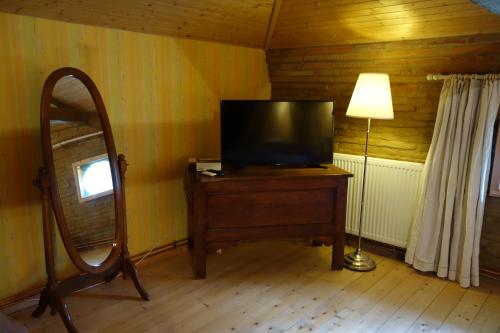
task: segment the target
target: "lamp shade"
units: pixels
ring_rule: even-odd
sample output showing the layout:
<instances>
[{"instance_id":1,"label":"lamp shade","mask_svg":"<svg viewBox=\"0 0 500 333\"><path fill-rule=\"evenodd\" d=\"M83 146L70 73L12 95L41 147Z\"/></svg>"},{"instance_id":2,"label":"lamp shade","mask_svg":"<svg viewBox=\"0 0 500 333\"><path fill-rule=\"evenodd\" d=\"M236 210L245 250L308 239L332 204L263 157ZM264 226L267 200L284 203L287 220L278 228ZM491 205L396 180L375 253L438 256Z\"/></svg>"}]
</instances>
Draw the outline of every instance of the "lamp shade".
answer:
<instances>
[{"instance_id":1,"label":"lamp shade","mask_svg":"<svg viewBox=\"0 0 500 333\"><path fill-rule=\"evenodd\" d=\"M358 78L347 111L346 116L360 118L383 119L394 119L391 93L390 86L389 75L384 73L361 73Z\"/></svg>"}]
</instances>

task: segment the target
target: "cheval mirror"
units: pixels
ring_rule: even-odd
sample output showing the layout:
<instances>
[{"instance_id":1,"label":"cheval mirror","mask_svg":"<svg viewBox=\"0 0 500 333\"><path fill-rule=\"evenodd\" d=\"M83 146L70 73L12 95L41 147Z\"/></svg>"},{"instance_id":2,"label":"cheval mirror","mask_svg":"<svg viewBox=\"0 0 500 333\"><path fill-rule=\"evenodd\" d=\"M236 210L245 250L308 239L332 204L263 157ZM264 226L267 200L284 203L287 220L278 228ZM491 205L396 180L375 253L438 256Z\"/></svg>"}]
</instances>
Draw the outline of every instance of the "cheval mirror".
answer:
<instances>
[{"instance_id":1,"label":"cheval mirror","mask_svg":"<svg viewBox=\"0 0 500 333\"><path fill-rule=\"evenodd\" d=\"M139 280L136 269L129 256L127 245L126 220L124 190L124 176L127 164L123 155L117 156L109 122L103 101L93 81L83 72L74 68L61 68L52 73L47 79L43 89L41 103L41 129L43 153L45 166L40 168L35 184L41 189L46 269L48 277L47 284L41 294L37 309L33 312L33 316L38 317L50 306L52 313L59 312L68 331L77 332L63 297L72 292L102 281L109 282L121 272L124 278L130 277L142 298L147 301L149 297ZM64 246L72 262L83 274L61 281L57 280L54 259L55 252L53 212Z\"/></svg>"}]
</instances>

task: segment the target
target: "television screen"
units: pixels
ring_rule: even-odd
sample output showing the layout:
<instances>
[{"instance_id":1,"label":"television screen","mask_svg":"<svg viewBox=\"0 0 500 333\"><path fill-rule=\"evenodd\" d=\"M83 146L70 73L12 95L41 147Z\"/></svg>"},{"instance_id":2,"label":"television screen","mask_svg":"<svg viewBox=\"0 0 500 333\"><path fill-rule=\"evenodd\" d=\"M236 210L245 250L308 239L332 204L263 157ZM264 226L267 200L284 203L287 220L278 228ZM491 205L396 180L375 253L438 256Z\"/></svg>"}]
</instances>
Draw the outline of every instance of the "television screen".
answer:
<instances>
[{"instance_id":1,"label":"television screen","mask_svg":"<svg viewBox=\"0 0 500 333\"><path fill-rule=\"evenodd\" d=\"M257 100L222 100L221 105L221 161L223 166L272 165L309 166L324 163L332 163L333 153L334 101L279 101Z\"/></svg>"}]
</instances>

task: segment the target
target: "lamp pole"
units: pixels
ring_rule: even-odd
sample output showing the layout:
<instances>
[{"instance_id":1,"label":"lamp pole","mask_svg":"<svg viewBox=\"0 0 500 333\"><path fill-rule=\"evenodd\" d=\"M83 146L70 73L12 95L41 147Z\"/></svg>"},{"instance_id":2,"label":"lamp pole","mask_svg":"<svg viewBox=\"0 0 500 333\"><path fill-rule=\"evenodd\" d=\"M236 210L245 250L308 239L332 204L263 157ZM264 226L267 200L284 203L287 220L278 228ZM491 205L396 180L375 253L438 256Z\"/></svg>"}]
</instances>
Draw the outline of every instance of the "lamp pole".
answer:
<instances>
[{"instance_id":1,"label":"lamp pole","mask_svg":"<svg viewBox=\"0 0 500 333\"><path fill-rule=\"evenodd\" d=\"M345 261L344 266L349 269L357 271L368 271L373 270L376 266L375 261L368 256L362 252L361 247L362 231L363 219L365 200L365 189L367 168L368 150L369 137L371 126L371 118L368 118L368 122L366 134L365 149L363 170L362 187L361 200L359 220L358 229L358 244L357 249L353 252L348 254L344 256Z\"/></svg>"},{"instance_id":2,"label":"lamp pole","mask_svg":"<svg viewBox=\"0 0 500 333\"><path fill-rule=\"evenodd\" d=\"M359 223L358 238L358 244L357 251L361 253L361 245L362 231L363 217L365 201L365 190L366 178L367 168L368 148L369 136L370 132L371 122L371 118L368 118L368 124L366 134L365 148L364 161L363 173L362 186L361 202L360 211Z\"/></svg>"}]
</instances>

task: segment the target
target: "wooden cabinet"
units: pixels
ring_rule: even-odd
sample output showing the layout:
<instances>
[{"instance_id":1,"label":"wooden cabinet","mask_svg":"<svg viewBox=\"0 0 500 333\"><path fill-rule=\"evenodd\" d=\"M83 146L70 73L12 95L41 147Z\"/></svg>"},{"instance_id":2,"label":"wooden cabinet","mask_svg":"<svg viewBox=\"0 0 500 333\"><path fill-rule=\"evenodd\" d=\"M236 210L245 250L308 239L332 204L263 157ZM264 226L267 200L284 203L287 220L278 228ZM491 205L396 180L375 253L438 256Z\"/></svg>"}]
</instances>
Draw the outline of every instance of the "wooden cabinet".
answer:
<instances>
[{"instance_id":1,"label":"wooden cabinet","mask_svg":"<svg viewBox=\"0 0 500 333\"><path fill-rule=\"evenodd\" d=\"M250 239L287 237L331 237L333 242L332 261L332 269L342 269L345 227L347 184L348 178L353 175L332 165L324 168L292 168L250 167L235 171L225 171L223 176L209 177L196 172L194 164L189 164L186 172L185 185L188 208L189 245L192 251L194 274L196 278L206 278L206 255L208 243L215 242L234 241Z\"/></svg>"}]
</instances>

